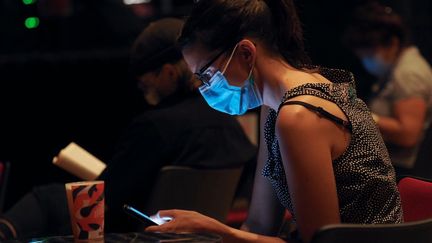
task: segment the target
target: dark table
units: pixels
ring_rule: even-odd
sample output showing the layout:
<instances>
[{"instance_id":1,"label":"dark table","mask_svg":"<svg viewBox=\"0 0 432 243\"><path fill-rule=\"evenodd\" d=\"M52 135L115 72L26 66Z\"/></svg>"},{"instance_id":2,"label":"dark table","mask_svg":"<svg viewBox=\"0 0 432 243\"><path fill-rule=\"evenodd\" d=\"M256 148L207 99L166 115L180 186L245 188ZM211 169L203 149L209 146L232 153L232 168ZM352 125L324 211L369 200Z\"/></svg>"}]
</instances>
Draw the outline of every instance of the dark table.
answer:
<instances>
[{"instance_id":1,"label":"dark table","mask_svg":"<svg viewBox=\"0 0 432 243\"><path fill-rule=\"evenodd\" d=\"M103 240L97 241L86 241L93 243L122 243L126 242L141 243L153 243L158 242L162 243L179 242L194 242L192 243L200 242L205 243L222 242L221 237L217 235L204 233L156 233L146 232L138 233L134 232L132 233L112 233L106 234ZM53 236L55 237L37 238L23 240L19 240L7 241L9 243L27 242L38 243L55 243L74 242L73 236Z\"/></svg>"}]
</instances>

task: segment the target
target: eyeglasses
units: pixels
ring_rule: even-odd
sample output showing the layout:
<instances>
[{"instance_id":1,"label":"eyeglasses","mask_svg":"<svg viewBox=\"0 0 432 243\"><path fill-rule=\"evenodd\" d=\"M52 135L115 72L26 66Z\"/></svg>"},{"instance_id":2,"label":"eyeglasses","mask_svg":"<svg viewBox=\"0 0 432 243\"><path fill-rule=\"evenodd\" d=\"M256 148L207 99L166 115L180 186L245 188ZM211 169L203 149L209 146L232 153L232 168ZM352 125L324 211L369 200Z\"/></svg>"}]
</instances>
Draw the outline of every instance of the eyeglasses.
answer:
<instances>
[{"instance_id":1,"label":"eyeglasses","mask_svg":"<svg viewBox=\"0 0 432 243\"><path fill-rule=\"evenodd\" d=\"M208 85L208 83L211 78L212 74L208 73L210 72L205 72L223 53L225 53L226 50L224 49L213 58L197 72L193 74L202 82L202 83Z\"/></svg>"}]
</instances>

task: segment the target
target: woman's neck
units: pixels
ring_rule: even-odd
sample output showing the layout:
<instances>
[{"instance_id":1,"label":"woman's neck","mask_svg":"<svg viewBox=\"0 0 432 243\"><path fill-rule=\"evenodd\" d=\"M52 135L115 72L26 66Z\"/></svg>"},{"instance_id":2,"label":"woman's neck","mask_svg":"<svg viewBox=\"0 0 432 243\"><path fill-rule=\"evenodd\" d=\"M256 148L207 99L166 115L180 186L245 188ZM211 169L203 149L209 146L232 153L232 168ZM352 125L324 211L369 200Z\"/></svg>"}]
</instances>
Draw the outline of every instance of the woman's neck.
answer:
<instances>
[{"instance_id":1,"label":"woman's neck","mask_svg":"<svg viewBox=\"0 0 432 243\"><path fill-rule=\"evenodd\" d=\"M266 57L259 60L257 60L257 69L258 75L261 81L261 87L263 94L263 104L273 109L277 109L284 95L287 91L305 83L322 82L330 82L319 74L306 72L295 68L279 58Z\"/></svg>"}]
</instances>

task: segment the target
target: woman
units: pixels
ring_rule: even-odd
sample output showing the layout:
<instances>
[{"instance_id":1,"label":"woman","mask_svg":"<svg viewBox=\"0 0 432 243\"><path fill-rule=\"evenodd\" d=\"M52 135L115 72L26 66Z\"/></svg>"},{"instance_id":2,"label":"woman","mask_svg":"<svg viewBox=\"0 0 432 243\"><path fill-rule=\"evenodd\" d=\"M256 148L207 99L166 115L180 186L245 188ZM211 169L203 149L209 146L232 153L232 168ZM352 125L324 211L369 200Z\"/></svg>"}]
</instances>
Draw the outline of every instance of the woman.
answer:
<instances>
[{"instance_id":1,"label":"woman","mask_svg":"<svg viewBox=\"0 0 432 243\"><path fill-rule=\"evenodd\" d=\"M174 210L160 211L158 216L171 216L173 220L160 226L148 227L147 231L203 231L217 233L223 237L224 242L279 242L283 240L275 235L285 208L292 212L298 229L299 237L306 242L310 241L315 231L325 225L335 223L397 223L402 221L400 201L396 186L394 172L382 139L365 104L355 97L353 76L348 72L307 66L308 60L304 52L300 24L292 0L250 0L203 0L197 3L185 25L179 40L183 47L183 54L188 65L203 83L199 90L209 105L218 110L231 114L240 114L261 104L269 113L263 132L267 146L261 146L261 155L269 155L259 162L249 217L242 230L231 228L215 220L194 212ZM271 186L274 192L267 190Z\"/></svg>"},{"instance_id":2,"label":"woman","mask_svg":"<svg viewBox=\"0 0 432 243\"><path fill-rule=\"evenodd\" d=\"M369 106L385 141L393 164L400 174L408 174L419 173L419 171L412 170L415 164L420 143L422 142L424 132L429 126L432 116L432 69L420 52L417 47L410 43L407 32L400 16L390 8L376 3L371 3L357 7L353 15L353 21L347 29L344 38L346 44L362 62L365 69L376 78L372 92L372 96L369 101Z\"/></svg>"}]
</instances>

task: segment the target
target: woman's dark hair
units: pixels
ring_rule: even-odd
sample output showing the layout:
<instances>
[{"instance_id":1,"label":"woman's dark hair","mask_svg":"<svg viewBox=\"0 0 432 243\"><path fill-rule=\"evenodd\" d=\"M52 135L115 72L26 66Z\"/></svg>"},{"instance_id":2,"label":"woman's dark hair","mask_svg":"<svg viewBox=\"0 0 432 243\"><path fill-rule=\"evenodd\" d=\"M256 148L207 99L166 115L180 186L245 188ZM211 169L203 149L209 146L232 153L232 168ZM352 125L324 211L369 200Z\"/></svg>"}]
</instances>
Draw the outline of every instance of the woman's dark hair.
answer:
<instances>
[{"instance_id":1,"label":"woman's dark hair","mask_svg":"<svg viewBox=\"0 0 432 243\"><path fill-rule=\"evenodd\" d=\"M251 37L259 39L273 52L279 54L292 66L299 68L304 64L309 64L310 61L304 50L302 27L297 14L296 9L292 0L200 0L194 7L184 26L179 42L183 47L194 44L199 43L209 50L222 50L231 48L244 37Z\"/></svg>"},{"instance_id":2,"label":"woman's dark hair","mask_svg":"<svg viewBox=\"0 0 432 243\"><path fill-rule=\"evenodd\" d=\"M358 7L353 11L352 19L343 36L342 42L351 49L366 48L371 48L379 46L386 46L390 44L393 37L399 38L401 48L409 44L408 37L408 32L400 16L390 7L382 5L377 2L370 2L366 4Z\"/></svg>"}]
</instances>

